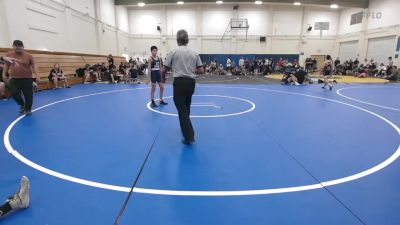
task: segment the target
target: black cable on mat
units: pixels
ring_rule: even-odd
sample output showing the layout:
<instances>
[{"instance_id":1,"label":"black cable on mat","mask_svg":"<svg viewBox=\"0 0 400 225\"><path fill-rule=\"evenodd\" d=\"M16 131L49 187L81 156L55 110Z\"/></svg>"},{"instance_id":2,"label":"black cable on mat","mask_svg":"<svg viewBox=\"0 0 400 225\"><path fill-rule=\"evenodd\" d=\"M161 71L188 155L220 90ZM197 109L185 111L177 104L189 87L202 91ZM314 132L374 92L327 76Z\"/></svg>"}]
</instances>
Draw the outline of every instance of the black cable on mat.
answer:
<instances>
[{"instance_id":1,"label":"black cable on mat","mask_svg":"<svg viewBox=\"0 0 400 225\"><path fill-rule=\"evenodd\" d=\"M247 118L253 122L261 131L272 139L279 147L282 150L290 157L301 167L305 170L305 172L309 174L317 183L322 185L323 188L324 189L347 210L361 223L365 225L366 224L362 219L362 218L358 216L355 212L342 201L331 191L325 186L321 184L323 183L315 176L295 157L287 150L286 150L284 146L279 143L277 139L276 139L263 127L256 122L253 118L248 115L247 114Z\"/></svg>"},{"instance_id":2,"label":"black cable on mat","mask_svg":"<svg viewBox=\"0 0 400 225\"><path fill-rule=\"evenodd\" d=\"M148 152L144 161L136 178L135 179L130 191L128 195L125 200L123 205L114 223L114 225L118 225L127 206L132 194L135 187L143 170L148 159L156 141L159 135L161 130L162 124L161 124L156 136Z\"/></svg>"}]
</instances>

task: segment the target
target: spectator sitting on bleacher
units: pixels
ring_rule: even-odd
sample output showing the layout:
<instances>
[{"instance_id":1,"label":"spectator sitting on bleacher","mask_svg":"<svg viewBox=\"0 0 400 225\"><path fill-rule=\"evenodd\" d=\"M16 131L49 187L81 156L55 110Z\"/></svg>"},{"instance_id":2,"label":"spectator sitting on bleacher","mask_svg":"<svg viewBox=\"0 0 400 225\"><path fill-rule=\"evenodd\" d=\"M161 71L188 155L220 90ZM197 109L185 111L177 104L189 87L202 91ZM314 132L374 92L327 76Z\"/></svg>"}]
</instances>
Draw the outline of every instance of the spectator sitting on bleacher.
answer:
<instances>
[{"instance_id":1,"label":"spectator sitting on bleacher","mask_svg":"<svg viewBox=\"0 0 400 225\"><path fill-rule=\"evenodd\" d=\"M251 64L250 73L254 75L255 74L259 74L260 69L259 65L259 63L260 65L259 60L256 60L256 59L252 61Z\"/></svg>"},{"instance_id":2,"label":"spectator sitting on bleacher","mask_svg":"<svg viewBox=\"0 0 400 225\"><path fill-rule=\"evenodd\" d=\"M335 61L334 62L335 67L337 67L341 62L339 58L337 57Z\"/></svg>"},{"instance_id":3,"label":"spectator sitting on bleacher","mask_svg":"<svg viewBox=\"0 0 400 225\"><path fill-rule=\"evenodd\" d=\"M305 64L306 66L305 68L307 72L311 72L313 69L313 63L311 58L306 58Z\"/></svg>"},{"instance_id":4,"label":"spectator sitting on bleacher","mask_svg":"<svg viewBox=\"0 0 400 225\"><path fill-rule=\"evenodd\" d=\"M244 74L245 76L249 74L252 69L251 66L251 64L253 64L252 60L250 60L247 58L245 58L244 63ZM253 73L254 71L254 66L253 68Z\"/></svg>"},{"instance_id":5,"label":"spectator sitting on bleacher","mask_svg":"<svg viewBox=\"0 0 400 225\"><path fill-rule=\"evenodd\" d=\"M6 100L9 98L7 97L6 96L6 90L8 89L7 86L8 88L8 83L6 86L6 83L2 81L1 75L0 77L0 99Z\"/></svg>"},{"instance_id":6,"label":"spectator sitting on bleacher","mask_svg":"<svg viewBox=\"0 0 400 225\"><path fill-rule=\"evenodd\" d=\"M167 73L171 73L171 68L168 68L168 69L165 67L164 66L163 60L161 60L161 64L162 68L165 68L162 70L161 77L161 81L164 85L164 87L167 79ZM166 58L165 59L166 61Z\"/></svg>"},{"instance_id":7,"label":"spectator sitting on bleacher","mask_svg":"<svg viewBox=\"0 0 400 225\"><path fill-rule=\"evenodd\" d=\"M119 68L118 72L121 74L125 74L126 67L124 63L122 61L119 66Z\"/></svg>"},{"instance_id":8,"label":"spectator sitting on bleacher","mask_svg":"<svg viewBox=\"0 0 400 225\"><path fill-rule=\"evenodd\" d=\"M246 69L244 68L245 64L245 61L243 57L242 56L239 60L238 65L239 63L239 68L242 70Z\"/></svg>"},{"instance_id":9,"label":"spectator sitting on bleacher","mask_svg":"<svg viewBox=\"0 0 400 225\"><path fill-rule=\"evenodd\" d=\"M5 96L6 89L5 86L5 82L0 81L0 99L6 99ZM1 78L0 80L2 80Z\"/></svg>"},{"instance_id":10,"label":"spectator sitting on bleacher","mask_svg":"<svg viewBox=\"0 0 400 225\"><path fill-rule=\"evenodd\" d=\"M221 75L225 75L226 73L225 69L224 71L224 67L221 63L218 68L218 74Z\"/></svg>"},{"instance_id":11,"label":"spectator sitting on bleacher","mask_svg":"<svg viewBox=\"0 0 400 225\"><path fill-rule=\"evenodd\" d=\"M275 72L275 64L276 64L273 58L270 58L269 63L271 67L273 75Z\"/></svg>"},{"instance_id":12,"label":"spectator sitting on bleacher","mask_svg":"<svg viewBox=\"0 0 400 225\"><path fill-rule=\"evenodd\" d=\"M276 70L281 73L282 73L284 69L284 65L285 63L283 59L281 58L280 58L277 63L277 67Z\"/></svg>"},{"instance_id":13,"label":"spectator sitting on bleacher","mask_svg":"<svg viewBox=\"0 0 400 225\"><path fill-rule=\"evenodd\" d=\"M85 75L85 68L79 67L81 68L76 69L75 72L76 72L76 76L79 77L83 78Z\"/></svg>"},{"instance_id":14,"label":"spectator sitting on bleacher","mask_svg":"<svg viewBox=\"0 0 400 225\"><path fill-rule=\"evenodd\" d=\"M96 66L90 66L88 63L85 67L85 77L84 82L89 82L92 77L92 79L94 78L96 82L100 82L99 75L97 72Z\"/></svg>"},{"instance_id":15,"label":"spectator sitting on bleacher","mask_svg":"<svg viewBox=\"0 0 400 225\"><path fill-rule=\"evenodd\" d=\"M116 83L114 79L114 77L110 71L109 72L109 68L104 64L106 63L102 63L100 66L100 74L101 80L105 81L106 80L110 81L108 82L111 83Z\"/></svg>"},{"instance_id":16,"label":"spectator sitting on bleacher","mask_svg":"<svg viewBox=\"0 0 400 225\"><path fill-rule=\"evenodd\" d=\"M355 67L357 67L359 64L359 60L356 58L354 62L353 62Z\"/></svg>"},{"instance_id":17,"label":"spectator sitting on bleacher","mask_svg":"<svg viewBox=\"0 0 400 225\"><path fill-rule=\"evenodd\" d=\"M115 64L112 68L111 66L111 70L109 70L110 75L110 79L108 79L113 81L113 83L119 83L121 80L120 81L121 77L117 75L119 74L118 69L117 71Z\"/></svg>"},{"instance_id":18,"label":"spectator sitting on bleacher","mask_svg":"<svg viewBox=\"0 0 400 225\"><path fill-rule=\"evenodd\" d=\"M333 75L338 75L340 76L344 74L345 74L345 70L343 64L338 64L335 68L335 74Z\"/></svg>"},{"instance_id":19,"label":"spectator sitting on bleacher","mask_svg":"<svg viewBox=\"0 0 400 225\"><path fill-rule=\"evenodd\" d=\"M387 65L386 67L384 64L385 63L381 63L377 70L377 73L375 73L375 77L382 77L386 76Z\"/></svg>"},{"instance_id":20,"label":"spectator sitting on bleacher","mask_svg":"<svg viewBox=\"0 0 400 225\"><path fill-rule=\"evenodd\" d=\"M100 76L99 76L101 80L108 80L109 77L108 73L108 69L104 62L100 65Z\"/></svg>"},{"instance_id":21,"label":"spectator sitting on bleacher","mask_svg":"<svg viewBox=\"0 0 400 225\"><path fill-rule=\"evenodd\" d=\"M374 76L377 72L377 66L373 59L371 59L369 64L368 65L368 75L370 76Z\"/></svg>"},{"instance_id":22,"label":"spectator sitting on bleacher","mask_svg":"<svg viewBox=\"0 0 400 225\"><path fill-rule=\"evenodd\" d=\"M211 61L210 68L211 66L211 74L214 74L216 72L217 68L217 64L215 60Z\"/></svg>"},{"instance_id":23,"label":"spectator sitting on bleacher","mask_svg":"<svg viewBox=\"0 0 400 225\"><path fill-rule=\"evenodd\" d=\"M318 62L316 58L315 57L312 61L313 65L312 63L313 67L313 71L316 71L317 70L317 66Z\"/></svg>"},{"instance_id":24,"label":"spectator sitting on bleacher","mask_svg":"<svg viewBox=\"0 0 400 225\"><path fill-rule=\"evenodd\" d=\"M349 61L349 66L352 70L354 67L354 63L351 58Z\"/></svg>"},{"instance_id":25,"label":"spectator sitting on bleacher","mask_svg":"<svg viewBox=\"0 0 400 225\"><path fill-rule=\"evenodd\" d=\"M235 60L232 59L231 62L231 70L236 67L236 63Z\"/></svg>"},{"instance_id":26,"label":"spectator sitting on bleacher","mask_svg":"<svg viewBox=\"0 0 400 225\"><path fill-rule=\"evenodd\" d=\"M394 65L393 59L390 55L390 57L388 57L388 63L387 65L386 74L390 75L391 74L392 74L393 65Z\"/></svg>"},{"instance_id":27,"label":"spectator sitting on bleacher","mask_svg":"<svg viewBox=\"0 0 400 225\"><path fill-rule=\"evenodd\" d=\"M49 75L48 78L50 82L54 82L55 88L61 88L57 86L59 81L64 81L64 86L66 86L66 88L70 88L70 86L67 79L64 75L63 71L60 67L58 63L57 63L55 64L54 65L52 70L51 70Z\"/></svg>"},{"instance_id":28,"label":"spectator sitting on bleacher","mask_svg":"<svg viewBox=\"0 0 400 225\"><path fill-rule=\"evenodd\" d=\"M4 98L5 97L6 89L6 85L5 81L4 81L2 76L0 76L0 98ZM2 74L4 64L2 63L4 62L0 62L0 74Z\"/></svg>"},{"instance_id":29,"label":"spectator sitting on bleacher","mask_svg":"<svg viewBox=\"0 0 400 225\"><path fill-rule=\"evenodd\" d=\"M339 73L339 72L338 68L341 62L339 58L337 57L335 61L334 62L334 70L333 74L336 75L340 74Z\"/></svg>"},{"instance_id":30,"label":"spectator sitting on bleacher","mask_svg":"<svg viewBox=\"0 0 400 225\"><path fill-rule=\"evenodd\" d=\"M363 64L361 64L361 66L356 69L355 75L357 78L359 74L367 73L368 67L367 69L367 65Z\"/></svg>"},{"instance_id":31,"label":"spectator sitting on bleacher","mask_svg":"<svg viewBox=\"0 0 400 225\"><path fill-rule=\"evenodd\" d=\"M268 75L273 73L273 72L272 68L270 64L266 64L265 67L265 71L264 69L263 75Z\"/></svg>"},{"instance_id":32,"label":"spectator sitting on bleacher","mask_svg":"<svg viewBox=\"0 0 400 225\"><path fill-rule=\"evenodd\" d=\"M227 74L231 74L232 64L232 62L230 58L228 56L226 64L226 68Z\"/></svg>"},{"instance_id":33,"label":"spectator sitting on bleacher","mask_svg":"<svg viewBox=\"0 0 400 225\"><path fill-rule=\"evenodd\" d=\"M211 65L209 64L204 64L205 68L205 74L211 74Z\"/></svg>"},{"instance_id":34,"label":"spectator sitting on bleacher","mask_svg":"<svg viewBox=\"0 0 400 225\"><path fill-rule=\"evenodd\" d=\"M232 71L232 75L239 75L237 76L242 75L241 69L238 67L234 67Z\"/></svg>"},{"instance_id":35,"label":"spectator sitting on bleacher","mask_svg":"<svg viewBox=\"0 0 400 225\"><path fill-rule=\"evenodd\" d=\"M392 66L392 72L391 74L384 77L386 79L390 81L398 81L400 78L400 69L396 69L398 68L396 66Z\"/></svg>"},{"instance_id":36,"label":"spectator sitting on bleacher","mask_svg":"<svg viewBox=\"0 0 400 225\"><path fill-rule=\"evenodd\" d=\"M131 78L127 80L128 83L130 79L131 81L132 79L133 83L139 83L137 79L138 79L138 67L136 63L132 63L134 64L131 64L131 68L129 70L129 78Z\"/></svg>"},{"instance_id":37,"label":"spectator sitting on bleacher","mask_svg":"<svg viewBox=\"0 0 400 225\"><path fill-rule=\"evenodd\" d=\"M394 64L393 59L390 55L390 57L388 57L388 62L387 66L390 67L392 67Z\"/></svg>"},{"instance_id":38,"label":"spectator sitting on bleacher","mask_svg":"<svg viewBox=\"0 0 400 225\"><path fill-rule=\"evenodd\" d=\"M127 76L126 72L123 65L122 69L119 69L115 74L114 72L114 78L118 78L116 79L118 83L123 81L125 80ZM119 67L121 68L121 66Z\"/></svg>"},{"instance_id":39,"label":"spectator sitting on bleacher","mask_svg":"<svg viewBox=\"0 0 400 225\"><path fill-rule=\"evenodd\" d=\"M356 75L354 75L358 78L367 78L369 76L368 73L364 72L360 73L359 73Z\"/></svg>"},{"instance_id":40,"label":"spectator sitting on bleacher","mask_svg":"<svg viewBox=\"0 0 400 225\"><path fill-rule=\"evenodd\" d=\"M146 64L142 62L141 61L138 67L139 71L139 75L144 75L146 71Z\"/></svg>"},{"instance_id":41,"label":"spectator sitting on bleacher","mask_svg":"<svg viewBox=\"0 0 400 225\"><path fill-rule=\"evenodd\" d=\"M368 64L368 60L369 59L365 58L363 64L362 62L361 66L367 67L369 63Z\"/></svg>"}]
</instances>

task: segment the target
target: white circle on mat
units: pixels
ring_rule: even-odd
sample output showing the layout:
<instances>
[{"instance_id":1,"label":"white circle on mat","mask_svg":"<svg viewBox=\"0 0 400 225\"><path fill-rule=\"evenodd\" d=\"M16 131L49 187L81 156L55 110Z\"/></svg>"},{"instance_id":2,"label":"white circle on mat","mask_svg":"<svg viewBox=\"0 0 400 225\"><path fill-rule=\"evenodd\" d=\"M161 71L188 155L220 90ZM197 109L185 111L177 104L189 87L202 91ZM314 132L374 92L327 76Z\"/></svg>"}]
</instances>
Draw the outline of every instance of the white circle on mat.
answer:
<instances>
[{"instance_id":1,"label":"white circle on mat","mask_svg":"<svg viewBox=\"0 0 400 225\"><path fill-rule=\"evenodd\" d=\"M251 104L250 105L249 109L235 113L226 114L208 115L192 115L189 117L194 118L214 118L223 117L234 116L243 114L248 113L254 110L256 107L255 103L245 99L231 96L215 95L192 95L195 97L218 97L232 99L243 101L249 104ZM150 110L156 113L157 113L170 116L178 116L178 114L174 113L170 113L159 111L154 108L151 107L151 102L148 102L147 107ZM167 96L169 97L164 97L164 99L172 98L172 96Z\"/></svg>"},{"instance_id":2,"label":"white circle on mat","mask_svg":"<svg viewBox=\"0 0 400 225\"><path fill-rule=\"evenodd\" d=\"M363 87L347 87L349 88L344 88L338 89L336 93L340 96L350 100L373 106L385 109L387 109L395 111L400 111L400 109L395 108L381 105L372 103L370 102L359 100L361 99L352 98L343 94L342 93L343 90L354 89L359 89Z\"/></svg>"},{"instance_id":3,"label":"white circle on mat","mask_svg":"<svg viewBox=\"0 0 400 225\"><path fill-rule=\"evenodd\" d=\"M135 187L133 192L139 193L159 195L188 196L236 196L259 195L277 194L282 193L296 192L319 189L349 182L365 177L383 169L395 161L400 157L400 145L399 145L393 155L388 158L379 164L371 168L352 175L337 179L322 182L308 185L288 187L276 188L270 189L230 191L195 191L173 190L143 188ZM77 183L94 187L111 190L125 192L131 192L131 187L118 186L86 180L57 172L44 167L33 162L21 155L17 150L13 148L10 142L10 133L12 129L24 116L20 116L9 125L6 130L3 137L4 143L8 152L25 164L44 173L66 180ZM308 97L316 99L328 101L348 106L370 114L382 120L396 130L397 133L400 137L400 129L392 122L380 115L360 107L347 103L327 98L292 92L258 88L217 86L199 86L202 87L214 87L218 88L252 90L288 94ZM90 94L62 100L45 105L32 111L34 112L47 107L67 101L91 96L138 89L148 89L146 88L138 88L136 89L128 89L113 91Z\"/></svg>"}]
</instances>

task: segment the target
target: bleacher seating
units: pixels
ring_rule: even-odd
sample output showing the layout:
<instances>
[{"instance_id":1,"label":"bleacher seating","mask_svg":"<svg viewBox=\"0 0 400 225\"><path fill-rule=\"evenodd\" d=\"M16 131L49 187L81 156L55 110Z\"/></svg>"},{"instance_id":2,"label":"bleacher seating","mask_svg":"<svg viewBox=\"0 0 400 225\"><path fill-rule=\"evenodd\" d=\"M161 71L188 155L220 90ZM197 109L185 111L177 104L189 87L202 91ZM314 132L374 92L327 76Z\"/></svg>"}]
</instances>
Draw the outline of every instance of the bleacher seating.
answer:
<instances>
[{"instance_id":1,"label":"bleacher seating","mask_svg":"<svg viewBox=\"0 0 400 225\"><path fill-rule=\"evenodd\" d=\"M76 69L83 67L87 64L93 65L95 64L105 62L108 66L107 59L107 55L82 54L78 53L56 52L33 50L25 50L32 54L38 67L38 71L40 79L38 83L39 85L39 90L43 90L53 88L54 84L48 80L48 76L52 68L55 63L59 63L60 66L68 80L70 84L82 83L83 79L76 76ZM124 57L112 56L114 57L114 61L117 66L122 62L126 61ZM0 48L0 55L3 56L8 52L12 50L11 48Z\"/></svg>"}]
</instances>

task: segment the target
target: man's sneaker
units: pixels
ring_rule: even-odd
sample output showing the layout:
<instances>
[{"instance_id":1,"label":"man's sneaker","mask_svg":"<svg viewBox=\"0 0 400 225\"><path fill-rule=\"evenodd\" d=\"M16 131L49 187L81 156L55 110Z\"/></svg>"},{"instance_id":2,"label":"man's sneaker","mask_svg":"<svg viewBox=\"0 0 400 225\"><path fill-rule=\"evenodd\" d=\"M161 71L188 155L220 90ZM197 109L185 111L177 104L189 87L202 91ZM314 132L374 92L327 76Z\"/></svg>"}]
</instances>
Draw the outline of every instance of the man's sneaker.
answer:
<instances>
[{"instance_id":1,"label":"man's sneaker","mask_svg":"<svg viewBox=\"0 0 400 225\"><path fill-rule=\"evenodd\" d=\"M325 89L325 86L322 86L324 87L320 87L323 89Z\"/></svg>"},{"instance_id":2,"label":"man's sneaker","mask_svg":"<svg viewBox=\"0 0 400 225\"><path fill-rule=\"evenodd\" d=\"M30 199L30 183L29 179L25 176L24 176L21 178L20 187L15 195L10 199L9 198L9 203L12 209L20 209L27 208L29 207Z\"/></svg>"},{"instance_id":3,"label":"man's sneaker","mask_svg":"<svg viewBox=\"0 0 400 225\"><path fill-rule=\"evenodd\" d=\"M24 113L26 116L31 115L32 114L31 110L25 110Z\"/></svg>"},{"instance_id":4,"label":"man's sneaker","mask_svg":"<svg viewBox=\"0 0 400 225\"><path fill-rule=\"evenodd\" d=\"M24 113L25 111L25 107L24 106L20 106L19 111L19 113Z\"/></svg>"},{"instance_id":5,"label":"man's sneaker","mask_svg":"<svg viewBox=\"0 0 400 225\"><path fill-rule=\"evenodd\" d=\"M159 103L161 104L159 105L168 105L168 103L163 100L162 99Z\"/></svg>"},{"instance_id":6,"label":"man's sneaker","mask_svg":"<svg viewBox=\"0 0 400 225\"><path fill-rule=\"evenodd\" d=\"M332 91L333 86L331 86L333 85L329 86L329 90Z\"/></svg>"},{"instance_id":7,"label":"man's sneaker","mask_svg":"<svg viewBox=\"0 0 400 225\"><path fill-rule=\"evenodd\" d=\"M151 107L157 107L157 106L154 100L152 100L151 103Z\"/></svg>"}]
</instances>

